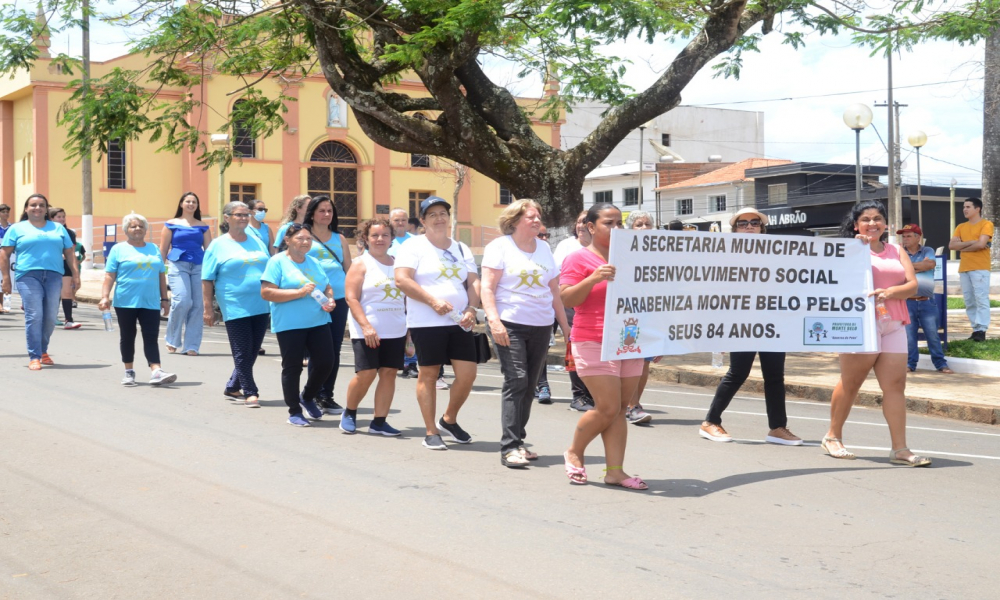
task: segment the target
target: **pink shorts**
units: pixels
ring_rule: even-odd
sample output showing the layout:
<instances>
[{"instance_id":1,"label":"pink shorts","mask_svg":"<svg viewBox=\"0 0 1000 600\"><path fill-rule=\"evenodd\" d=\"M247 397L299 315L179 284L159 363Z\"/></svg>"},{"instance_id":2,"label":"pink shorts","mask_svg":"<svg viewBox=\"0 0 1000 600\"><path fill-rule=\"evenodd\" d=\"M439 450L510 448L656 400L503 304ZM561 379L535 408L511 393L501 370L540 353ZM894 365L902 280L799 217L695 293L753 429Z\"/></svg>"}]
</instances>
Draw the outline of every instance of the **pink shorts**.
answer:
<instances>
[{"instance_id":1,"label":"pink shorts","mask_svg":"<svg viewBox=\"0 0 1000 600\"><path fill-rule=\"evenodd\" d=\"M858 354L874 354L887 353L908 354L908 344L906 328L901 321L891 320L893 321L878 322L879 340L879 352L864 352Z\"/></svg>"},{"instance_id":2,"label":"pink shorts","mask_svg":"<svg viewBox=\"0 0 1000 600\"><path fill-rule=\"evenodd\" d=\"M635 377L641 376L643 368L643 358L611 361L601 361L601 344L597 342L584 341L582 342L573 342L571 347L577 373L580 377L601 376L609 375L622 378ZM905 334L904 336L904 348L905 346Z\"/></svg>"}]
</instances>

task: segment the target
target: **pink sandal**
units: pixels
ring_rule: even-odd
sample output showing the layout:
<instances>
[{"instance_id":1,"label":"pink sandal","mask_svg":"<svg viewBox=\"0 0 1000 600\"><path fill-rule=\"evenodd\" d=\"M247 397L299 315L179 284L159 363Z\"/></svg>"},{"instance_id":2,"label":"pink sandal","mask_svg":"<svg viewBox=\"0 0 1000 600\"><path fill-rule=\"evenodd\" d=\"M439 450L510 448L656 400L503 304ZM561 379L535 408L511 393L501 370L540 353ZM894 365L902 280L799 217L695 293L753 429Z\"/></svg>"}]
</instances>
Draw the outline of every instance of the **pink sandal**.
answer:
<instances>
[{"instance_id":1,"label":"pink sandal","mask_svg":"<svg viewBox=\"0 0 1000 600\"><path fill-rule=\"evenodd\" d=\"M629 478L625 479L620 482L612 483L605 480L605 485L621 487L632 490L647 490L648 486L639 476L634 476ZM605 471L616 470L622 470L621 465L616 467L609 467L605 469Z\"/></svg>"},{"instance_id":2,"label":"pink sandal","mask_svg":"<svg viewBox=\"0 0 1000 600\"><path fill-rule=\"evenodd\" d=\"M571 463L568 457L568 452L564 452L564 456L566 473L570 481L569 483L582 485L587 483L587 476L585 467L577 467Z\"/></svg>"}]
</instances>

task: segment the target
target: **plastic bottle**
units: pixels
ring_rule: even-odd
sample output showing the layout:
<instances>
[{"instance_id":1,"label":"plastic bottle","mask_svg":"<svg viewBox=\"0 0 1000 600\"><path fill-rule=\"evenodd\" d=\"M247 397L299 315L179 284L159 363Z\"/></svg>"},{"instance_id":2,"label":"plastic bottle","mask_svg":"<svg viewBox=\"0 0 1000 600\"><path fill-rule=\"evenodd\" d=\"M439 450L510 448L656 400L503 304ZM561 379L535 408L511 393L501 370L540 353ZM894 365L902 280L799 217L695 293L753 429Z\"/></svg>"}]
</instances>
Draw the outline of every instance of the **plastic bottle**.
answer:
<instances>
[{"instance_id":1,"label":"plastic bottle","mask_svg":"<svg viewBox=\"0 0 1000 600\"><path fill-rule=\"evenodd\" d=\"M12 299L11 294L3 294L3 310L6 312L10 312L12 308Z\"/></svg>"},{"instance_id":2,"label":"plastic bottle","mask_svg":"<svg viewBox=\"0 0 1000 600\"><path fill-rule=\"evenodd\" d=\"M723 368L724 364L723 353L721 352L712 352L712 367L718 369Z\"/></svg>"},{"instance_id":3,"label":"plastic bottle","mask_svg":"<svg viewBox=\"0 0 1000 600\"><path fill-rule=\"evenodd\" d=\"M884 301L880 299L876 300L875 307L875 311L878 322L886 322L891 320L891 316L888 311Z\"/></svg>"},{"instance_id":4,"label":"plastic bottle","mask_svg":"<svg viewBox=\"0 0 1000 600\"><path fill-rule=\"evenodd\" d=\"M463 314L453 310L448 315L451 319L465 331L472 331L472 327L466 327L461 324L463 318Z\"/></svg>"},{"instance_id":5,"label":"plastic bottle","mask_svg":"<svg viewBox=\"0 0 1000 600\"><path fill-rule=\"evenodd\" d=\"M329 303L329 299L324 293L319 290L314 288L310 293L310 295L321 307L325 307Z\"/></svg>"},{"instance_id":6,"label":"plastic bottle","mask_svg":"<svg viewBox=\"0 0 1000 600\"><path fill-rule=\"evenodd\" d=\"M114 331L113 320L111 311L107 310L102 312L102 317L104 325L105 331L109 332Z\"/></svg>"}]
</instances>

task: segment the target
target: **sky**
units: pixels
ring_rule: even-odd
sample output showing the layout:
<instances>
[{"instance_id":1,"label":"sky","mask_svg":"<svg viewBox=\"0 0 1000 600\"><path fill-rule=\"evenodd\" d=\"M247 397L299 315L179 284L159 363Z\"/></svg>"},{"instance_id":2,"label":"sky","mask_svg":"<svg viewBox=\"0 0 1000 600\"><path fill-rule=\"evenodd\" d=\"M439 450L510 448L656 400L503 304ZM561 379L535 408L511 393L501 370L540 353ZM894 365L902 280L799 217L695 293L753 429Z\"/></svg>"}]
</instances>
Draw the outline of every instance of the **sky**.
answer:
<instances>
[{"instance_id":1,"label":"sky","mask_svg":"<svg viewBox=\"0 0 1000 600\"><path fill-rule=\"evenodd\" d=\"M882 56L870 57L867 49L855 47L847 36L809 36L799 51L781 43L780 34L764 36L758 53L746 53L740 79L713 78L711 68L703 69L683 93L683 104L764 112L766 157L792 160L853 164L855 160L854 133L842 121L843 110L854 103L864 103L874 111L873 124L861 133L861 163L886 166L887 154L883 144L888 132L887 109L873 106L887 101L887 60ZM948 186L953 178L962 186L978 187L981 181L982 139L983 43L964 47L948 42L929 42L893 57L894 99L901 104L900 131L903 183L917 182L917 160L906 137L921 129L929 139L921 151L921 177L923 184ZM683 44L660 41L651 45L632 41L608 47L608 52L631 60L625 79L635 90L642 90L668 66ZM92 59L104 60L124 54L126 37L121 31L101 25L92 32ZM541 95L538 81L514 81L511 69L498 68L493 77L521 95ZM53 35L52 52L80 53L79 33Z\"/></svg>"}]
</instances>

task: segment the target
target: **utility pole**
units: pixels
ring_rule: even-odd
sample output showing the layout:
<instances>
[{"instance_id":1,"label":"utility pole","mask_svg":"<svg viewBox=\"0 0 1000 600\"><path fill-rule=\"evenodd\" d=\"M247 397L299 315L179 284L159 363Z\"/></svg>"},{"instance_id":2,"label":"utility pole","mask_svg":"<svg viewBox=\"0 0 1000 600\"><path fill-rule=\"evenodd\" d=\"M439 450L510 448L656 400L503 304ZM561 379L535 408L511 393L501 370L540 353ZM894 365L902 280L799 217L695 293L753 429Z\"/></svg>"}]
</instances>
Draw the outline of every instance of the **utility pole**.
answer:
<instances>
[{"instance_id":1,"label":"utility pole","mask_svg":"<svg viewBox=\"0 0 1000 600\"><path fill-rule=\"evenodd\" d=\"M892 89L890 84L888 102L880 104L876 103L875 107L888 107L888 189L888 204L887 208L889 219L889 228L890 236L895 236L894 232L902 227L901 169L899 116L900 108L909 106L892 100Z\"/></svg>"},{"instance_id":2,"label":"utility pole","mask_svg":"<svg viewBox=\"0 0 1000 600\"><path fill-rule=\"evenodd\" d=\"M81 231L85 252L84 269L93 269L93 233L92 162L89 150L84 155L81 162L82 178L82 204ZM87 91L90 80L90 37L89 32L90 0L83 0L82 7L82 52L83 56L82 79L82 84ZM84 128L89 128L89 117L84 116L83 123ZM86 98L83 103L86 105Z\"/></svg>"}]
</instances>

